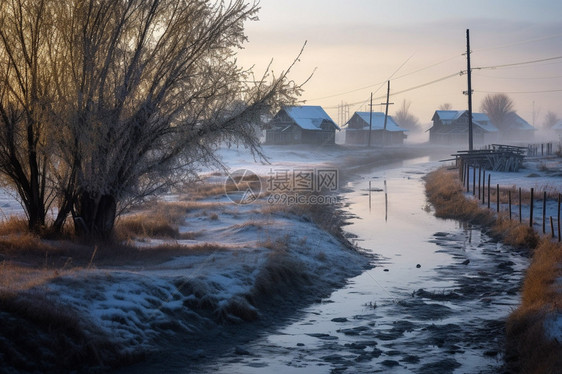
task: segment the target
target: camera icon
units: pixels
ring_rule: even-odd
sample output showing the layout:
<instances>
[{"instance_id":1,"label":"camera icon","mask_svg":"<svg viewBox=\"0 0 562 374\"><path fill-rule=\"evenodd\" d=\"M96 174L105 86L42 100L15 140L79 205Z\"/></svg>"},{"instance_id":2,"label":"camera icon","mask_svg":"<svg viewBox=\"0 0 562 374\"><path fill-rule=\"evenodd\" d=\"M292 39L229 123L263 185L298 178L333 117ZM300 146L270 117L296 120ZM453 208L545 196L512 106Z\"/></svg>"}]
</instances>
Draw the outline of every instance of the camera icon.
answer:
<instances>
[{"instance_id":1,"label":"camera icon","mask_svg":"<svg viewBox=\"0 0 562 374\"><path fill-rule=\"evenodd\" d=\"M253 202L260 197L262 189L262 185L260 177L249 169L238 169L228 175L224 183L225 194L230 200L236 204L248 204Z\"/></svg>"}]
</instances>

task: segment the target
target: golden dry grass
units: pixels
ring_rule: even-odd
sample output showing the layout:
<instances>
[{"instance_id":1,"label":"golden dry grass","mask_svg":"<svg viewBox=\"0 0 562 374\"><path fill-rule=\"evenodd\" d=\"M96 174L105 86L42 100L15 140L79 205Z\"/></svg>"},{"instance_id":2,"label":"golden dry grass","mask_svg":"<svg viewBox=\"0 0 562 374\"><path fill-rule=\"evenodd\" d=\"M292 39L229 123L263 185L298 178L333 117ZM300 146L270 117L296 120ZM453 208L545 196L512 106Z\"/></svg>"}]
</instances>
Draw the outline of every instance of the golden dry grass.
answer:
<instances>
[{"instance_id":1,"label":"golden dry grass","mask_svg":"<svg viewBox=\"0 0 562 374\"><path fill-rule=\"evenodd\" d=\"M188 213L195 210L213 209L222 208L222 203L202 202L183 201L181 202L157 202L150 205L145 205L141 211L119 217L116 223L114 233L117 240L121 241L133 239L159 238L182 239L193 239L197 234L192 232L184 233L180 233L179 228L185 220ZM215 213L211 213L211 220L216 220L220 217Z\"/></svg>"},{"instance_id":2,"label":"golden dry grass","mask_svg":"<svg viewBox=\"0 0 562 374\"><path fill-rule=\"evenodd\" d=\"M478 201L465 198L463 187L458 179L457 172L441 168L430 173L425 177L426 187L426 196L435 209L435 216L443 218L457 219L477 224L490 224L493 220L493 216L486 210L480 208Z\"/></svg>"},{"instance_id":3,"label":"golden dry grass","mask_svg":"<svg viewBox=\"0 0 562 374\"><path fill-rule=\"evenodd\" d=\"M540 237L538 233L526 223L520 223L516 220L510 220L508 214L503 213L498 215L494 223L491 228L491 234L496 238L511 246L519 248L534 249L538 244L540 240Z\"/></svg>"},{"instance_id":4,"label":"golden dry grass","mask_svg":"<svg viewBox=\"0 0 562 374\"><path fill-rule=\"evenodd\" d=\"M2 236L17 233L25 233L29 231L27 220L25 218L17 216L11 216L4 220L0 221L0 236Z\"/></svg>"},{"instance_id":5,"label":"golden dry grass","mask_svg":"<svg viewBox=\"0 0 562 374\"><path fill-rule=\"evenodd\" d=\"M562 245L543 238L535 250L533 256L531 264L528 268L523 287L522 294L522 306L528 309L543 308L547 305L562 311L562 284L558 281L562 276Z\"/></svg>"}]
</instances>

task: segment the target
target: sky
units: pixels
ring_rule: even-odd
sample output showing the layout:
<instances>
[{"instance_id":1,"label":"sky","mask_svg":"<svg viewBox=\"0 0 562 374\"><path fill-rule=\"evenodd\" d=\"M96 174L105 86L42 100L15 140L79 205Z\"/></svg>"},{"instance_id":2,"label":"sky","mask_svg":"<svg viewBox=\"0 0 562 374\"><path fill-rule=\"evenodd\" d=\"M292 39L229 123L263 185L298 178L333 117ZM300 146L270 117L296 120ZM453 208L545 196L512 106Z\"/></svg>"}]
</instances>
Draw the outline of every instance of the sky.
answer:
<instances>
[{"instance_id":1,"label":"sky","mask_svg":"<svg viewBox=\"0 0 562 374\"><path fill-rule=\"evenodd\" d=\"M467 90L466 61L466 29L470 30L473 101L473 111L479 111L482 99L489 94L504 92L512 99L516 112L530 123L540 128L547 112L551 111L562 117L562 2L549 0L474 0L470 1L444 0L398 0L394 1L362 0L260 0L259 20L246 23L248 41L238 55L238 62L245 67L254 66L255 72L263 72L272 60L272 70L278 74L288 68L306 43L300 59L288 76L299 84L312 74L300 99L307 105L321 105L336 122L342 122L341 104L348 104L349 117L356 111L367 111L371 92L373 96L373 111L385 111L387 80L391 82L389 114L394 114L406 100L410 111L426 129L430 126L431 118L440 105L450 103L455 111L468 109L468 97L462 93ZM541 62L521 63L547 59Z\"/></svg>"}]
</instances>

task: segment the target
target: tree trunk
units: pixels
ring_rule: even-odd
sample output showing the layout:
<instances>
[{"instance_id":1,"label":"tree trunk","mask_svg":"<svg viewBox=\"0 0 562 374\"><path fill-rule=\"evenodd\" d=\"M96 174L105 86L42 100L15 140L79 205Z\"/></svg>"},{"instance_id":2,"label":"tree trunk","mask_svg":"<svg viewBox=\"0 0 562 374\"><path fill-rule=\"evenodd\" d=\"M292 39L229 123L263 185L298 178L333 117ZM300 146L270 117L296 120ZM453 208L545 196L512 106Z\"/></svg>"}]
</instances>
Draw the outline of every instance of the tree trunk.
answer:
<instances>
[{"instance_id":1,"label":"tree trunk","mask_svg":"<svg viewBox=\"0 0 562 374\"><path fill-rule=\"evenodd\" d=\"M95 240L106 240L111 238L116 217L116 199L111 195L102 195L97 197L87 192L80 193L77 214L74 219L76 233L80 236Z\"/></svg>"}]
</instances>

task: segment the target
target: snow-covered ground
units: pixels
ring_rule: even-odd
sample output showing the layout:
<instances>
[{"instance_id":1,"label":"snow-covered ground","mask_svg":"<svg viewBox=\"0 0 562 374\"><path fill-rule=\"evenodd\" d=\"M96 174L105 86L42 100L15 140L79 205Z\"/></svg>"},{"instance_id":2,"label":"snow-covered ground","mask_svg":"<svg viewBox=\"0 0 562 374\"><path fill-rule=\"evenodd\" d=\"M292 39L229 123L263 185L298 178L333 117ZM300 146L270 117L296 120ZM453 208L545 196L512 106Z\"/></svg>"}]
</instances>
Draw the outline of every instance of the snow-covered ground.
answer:
<instances>
[{"instance_id":1,"label":"snow-covered ground","mask_svg":"<svg viewBox=\"0 0 562 374\"><path fill-rule=\"evenodd\" d=\"M147 239L135 243L147 250L165 244L181 245L194 248L194 254L179 255L163 263L153 264L111 266L95 265L69 271L40 286L42 292L57 303L78 313L90 335L108 338L123 349L123 353L158 350L158 339L166 335L182 333L195 339L224 322L237 322L261 318L257 305L261 299L280 296L297 281L307 288L307 293L320 297L345 284L346 279L359 274L369 266L370 259L355 249L350 247L306 218L292 214L261 199L250 204L235 204L223 194L202 200L187 213L179 231L197 233L194 239L179 240ZM221 152L222 160L230 169L247 168L263 176L273 169L314 168L327 167L342 155L316 151L289 151L281 149L269 152L272 162L268 164L254 162L250 154L242 150L226 149ZM5 215L22 214L22 209L5 191L0 198ZM173 202L186 197L180 193L161 197L168 202ZM212 176L209 171L209 183L224 183L226 176Z\"/></svg>"},{"instance_id":2,"label":"snow-covered ground","mask_svg":"<svg viewBox=\"0 0 562 374\"><path fill-rule=\"evenodd\" d=\"M222 199L209 207L191 211L185 218L185 225L179 231L196 231L200 233L195 240L178 240L178 245L195 246L209 243L218 249L186 256L179 256L165 263L139 266L102 267L80 270L58 278L45 286L47 293L65 305L76 310L87 320L118 343L131 350L150 349L156 338L167 329L188 334L200 334L211 325L227 321L235 322L256 317L260 314L251 301L264 293L274 294L277 290L268 288L273 278L281 282L292 282L278 275L287 272L287 277L304 277L309 279L311 289L321 294L343 283L348 276L359 274L368 264L368 260L356 251L345 247L334 237L307 220L287 214L262 212L263 203L236 205ZM159 246L163 241L154 241Z\"/></svg>"},{"instance_id":3,"label":"snow-covered ground","mask_svg":"<svg viewBox=\"0 0 562 374\"><path fill-rule=\"evenodd\" d=\"M157 349L157 340L164 335L183 333L197 338L225 322L238 322L260 318L259 300L280 296L297 281L307 287L307 293L320 297L345 284L346 280L361 273L369 266L371 259L356 250L350 248L309 220L272 206L266 199L260 199L250 204L236 204L223 195L204 199L199 208L189 210L179 232L197 232L193 240L153 240L138 242L139 246L148 248L164 244L179 244L196 249L193 254L178 256L163 263L119 266L93 266L67 272L40 286L42 292L65 307L77 312L92 335L103 335L122 347L124 352L148 351ZM231 170L247 169L261 176L266 176L281 170L310 169L314 171L336 166L343 170L350 151L335 147L326 151L318 148L302 149L291 147L263 147L271 163L257 162L247 150L233 148L221 150L220 155L224 164ZM492 173L492 182L510 186L550 186L561 192L562 176L558 168L558 176L546 171L555 168L549 164L543 168L538 161L517 173ZM0 195L0 207L4 216L22 214L21 208L13 196L3 191ZM210 183L224 183L227 175L217 176L210 171L203 171ZM551 320L551 332L560 338L562 318L558 317ZM166 201L176 201L185 197L181 193L161 197ZM544 177L529 177L529 174L542 173ZM200 251L201 245L208 245L206 250Z\"/></svg>"}]
</instances>

